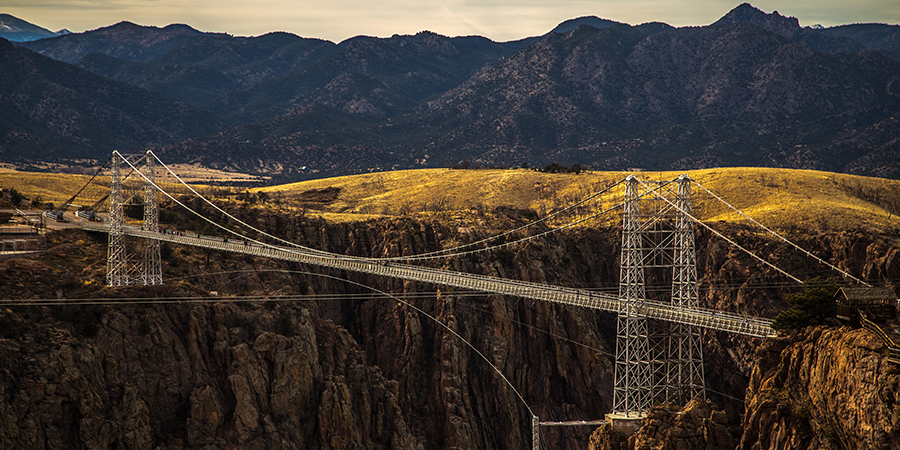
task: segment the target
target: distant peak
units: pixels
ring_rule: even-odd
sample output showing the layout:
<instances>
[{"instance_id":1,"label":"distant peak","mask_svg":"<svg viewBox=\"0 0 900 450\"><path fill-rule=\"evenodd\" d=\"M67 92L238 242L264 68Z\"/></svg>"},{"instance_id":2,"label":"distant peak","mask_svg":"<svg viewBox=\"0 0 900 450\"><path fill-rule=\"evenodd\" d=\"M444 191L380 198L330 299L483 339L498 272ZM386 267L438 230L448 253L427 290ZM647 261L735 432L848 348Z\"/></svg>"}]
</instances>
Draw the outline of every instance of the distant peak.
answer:
<instances>
[{"instance_id":1,"label":"distant peak","mask_svg":"<svg viewBox=\"0 0 900 450\"><path fill-rule=\"evenodd\" d=\"M189 25L182 23L172 23L162 28L165 30L187 30L185 31L200 33L199 31Z\"/></svg>"},{"instance_id":2,"label":"distant peak","mask_svg":"<svg viewBox=\"0 0 900 450\"><path fill-rule=\"evenodd\" d=\"M137 28L141 27L141 26L129 21L122 21L109 26L109 28Z\"/></svg>"},{"instance_id":3,"label":"distant peak","mask_svg":"<svg viewBox=\"0 0 900 450\"><path fill-rule=\"evenodd\" d=\"M17 42L31 41L44 38L56 36L59 33L54 33L48 30L8 14L0 14L0 37Z\"/></svg>"},{"instance_id":4,"label":"distant peak","mask_svg":"<svg viewBox=\"0 0 900 450\"><path fill-rule=\"evenodd\" d=\"M567 33L574 30L580 26L585 25L600 29L608 28L622 23L601 18L594 16L583 16L577 18L566 20L555 27L551 32L556 33Z\"/></svg>"},{"instance_id":5,"label":"distant peak","mask_svg":"<svg viewBox=\"0 0 900 450\"><path fill-rule=\"evenodd\" d=\"M799 20L795 17L787 17L780 15L776 10L769 14L755 7L748 3L742 3L733 9L712 25L745 23L761 27L769 31L783 36L790 37L800 30Z\"/></svg>"}]
</instances>

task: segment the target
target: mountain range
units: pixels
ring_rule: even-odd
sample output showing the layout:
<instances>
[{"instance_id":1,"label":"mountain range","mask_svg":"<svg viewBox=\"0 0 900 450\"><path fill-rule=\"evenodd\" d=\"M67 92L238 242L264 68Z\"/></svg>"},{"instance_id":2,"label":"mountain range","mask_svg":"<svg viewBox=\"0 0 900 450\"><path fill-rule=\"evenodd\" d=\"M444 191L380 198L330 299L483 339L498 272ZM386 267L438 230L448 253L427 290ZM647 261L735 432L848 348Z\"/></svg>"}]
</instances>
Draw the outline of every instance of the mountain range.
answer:
<instances>
[{"instance_id":1,"label":"mountain range","mask_svg":"<svg viewBox=\"0 0 900 450\"><path fill-rule=\"evenodd\" d=\"M16 42L23 42L64 35L70 33L68 30L64 29L57 32L53 32L8 14L0 14L0 38Z\"/></svg>"},{"instance_id":2,"label":"mountain range","mask_svg":"<svg viewBox=\"0 0 900 450\"><path fill-rule=\"evenodd\" d=\"M146 27L126 22L86 32L0 46L0 161L23 165L41 161L104 160L111 149L153 147L170 162L196 162L220 169L263 172L282 180L415 167L440 167L466 160L485 165L581 164L596 169L676 169L742 165L807 168L900 178L900 26L880 24L862 24L825 28L800 27L798 20L742 4L709 26L677 28L657 22L634 26L595 17L572 18L542 36L500 43L478 36L451 38L428 32L385 38L359 36L339 43L282 33L245 37L200 32L186 25Z\"/></svg>"}]
</instances>

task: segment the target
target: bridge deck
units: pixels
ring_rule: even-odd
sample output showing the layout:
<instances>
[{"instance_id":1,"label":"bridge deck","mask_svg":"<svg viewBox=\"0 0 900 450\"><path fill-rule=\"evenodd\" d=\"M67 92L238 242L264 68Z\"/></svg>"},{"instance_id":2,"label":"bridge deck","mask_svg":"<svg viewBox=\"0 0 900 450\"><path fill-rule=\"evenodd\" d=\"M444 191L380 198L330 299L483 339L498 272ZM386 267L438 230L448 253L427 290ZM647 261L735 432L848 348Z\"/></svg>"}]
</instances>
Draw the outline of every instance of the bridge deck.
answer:
<instances>
[{"instance_id":1,"label":"bridge deck","mask_svg":"<svg viewBox=\"0 0 900 450\"><path fill-rule=\"evenodd\" d=\"M585 307L614 312L622 311L628 303L615 296L583 290L439 269L382 261L375 259L355 257L276 246L263 246L215 237L202 237L191 234L174 234L148 231L132 226L125 226L123 231L126 235L218 250L297 262L338 269L491 293L514 296L568 305ZM637 304L637 314L649 318L691 325L743 335L758 337L774 337L776 332L771 328L771 320L705 309L682 309L666 303L645 300ZM108 227L104 224L84 222L81 227L87 230L108 232Z\"/></svg>"}]
</instances>

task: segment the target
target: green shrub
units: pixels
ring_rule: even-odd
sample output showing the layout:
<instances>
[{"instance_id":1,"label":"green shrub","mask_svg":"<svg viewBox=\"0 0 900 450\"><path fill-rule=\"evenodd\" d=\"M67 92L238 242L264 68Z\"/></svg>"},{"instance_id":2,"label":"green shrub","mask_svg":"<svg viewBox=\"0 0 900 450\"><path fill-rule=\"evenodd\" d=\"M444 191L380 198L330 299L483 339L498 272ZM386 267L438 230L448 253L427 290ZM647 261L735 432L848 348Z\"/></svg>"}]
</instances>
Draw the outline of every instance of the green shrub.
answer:
<instances>
[{"instance_id":1,"label":"green shrub","mask_svg":"<svg viewBox=\"0 0 900 450\"><path fill-rule=\"evenodd\" d=\"M826 320L835 316L836 312L836 303L834 297L839 287L833 283L817 277L804 282L805 290L801 293L787 295L786 300L790 306L776 316L772 324L773 329L782 331L803 329L808 326L814 326L824 324Z\"/></svg>"}]
</instances>

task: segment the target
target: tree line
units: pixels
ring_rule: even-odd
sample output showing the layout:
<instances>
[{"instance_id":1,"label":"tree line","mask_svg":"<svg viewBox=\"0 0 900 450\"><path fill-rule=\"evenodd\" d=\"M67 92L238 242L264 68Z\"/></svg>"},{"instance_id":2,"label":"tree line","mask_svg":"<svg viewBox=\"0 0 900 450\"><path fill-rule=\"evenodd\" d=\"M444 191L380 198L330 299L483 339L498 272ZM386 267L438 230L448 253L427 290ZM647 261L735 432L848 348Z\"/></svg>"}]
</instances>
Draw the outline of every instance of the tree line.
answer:
<instances>
[{"instance_id":1,"label":"tree line","mask_svg":"<svg viewBox=\"0 0 900 450\"><path fill-rule=\"evenodd\" d=\"M448 165L448 168L460 170L485 170L498 169L502 170L511 169L522 169L531 170L548 173L566 173L579 174L588 170L588 167L576 163L569 167L567 167L556 162L540 167L532 167L527 163L522 163L515 166L507 164L492 164L486 165L479 162L474 162L468 159Z\"/></svg>"}]
</instances>

